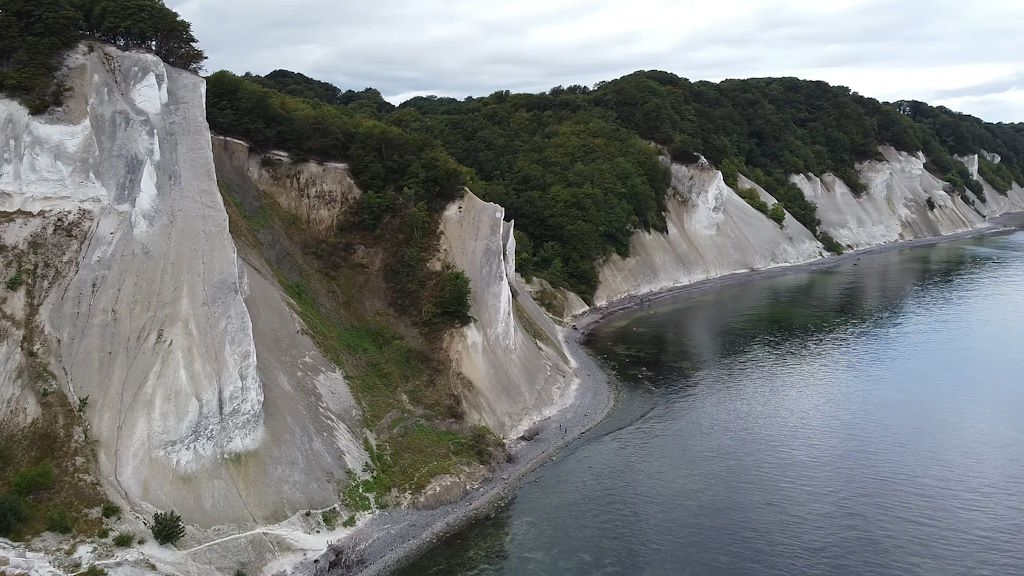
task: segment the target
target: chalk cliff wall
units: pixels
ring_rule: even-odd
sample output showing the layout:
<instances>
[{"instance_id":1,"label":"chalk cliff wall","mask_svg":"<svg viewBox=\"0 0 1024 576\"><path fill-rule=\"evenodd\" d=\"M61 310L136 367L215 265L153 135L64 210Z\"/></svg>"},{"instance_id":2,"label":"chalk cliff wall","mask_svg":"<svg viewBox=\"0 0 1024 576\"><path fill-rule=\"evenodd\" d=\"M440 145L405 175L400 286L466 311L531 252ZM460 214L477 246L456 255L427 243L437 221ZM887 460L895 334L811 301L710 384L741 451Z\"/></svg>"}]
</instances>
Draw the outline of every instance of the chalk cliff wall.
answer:
<instances>
[{"instance_id":1,"label":"chalk cliff wall","mask_svg":"<svg viewBox=\"0 0 1024 576\"><path fill-rule=\"evenodd\" d=\"M33 278L34 303L22 307L6 296L12 325L25 309L38 317L42 351L58 385L74 402L88 397L85 416L96 445L100 476L109 492L140 512L173 508L195 526L267 524L279 521L304 508L327 507L337 502L337 480L364 461L358 416L343 378L304 336L275 284L266 281L258 270L241 264L228 231L227 216L216 183L201 77L168 67L152 55L82 47L69 57L69 77L73 90L64 109L34 118L16 102L0 99L0 208L7 213L3 242L16 250L41 229L53 238L55 222L63 220L68 230L50 276ZM11 345L21 327L0 338L1 365L9 367L0 380L0 409L24 420L35 415L33 402L16 376L25 354Z\"/></svg>"},{"instance_id":2,"label":"chalk cliff wall","mask_svg":"<svg viewBox=\"0 0 1024 576\"><path fill-rule=\"evenodd\" d=\"M805 227L787 214L782 228L746 204L724 181L720 172L708 166L671 164L672 182L667 201L667 233L636 232L627 259L614 255L600 265L600 283L593 302L598 307L628 296L643 294L741 271L805 262L827 256L822 246ZM810 174L792 175L791 180L816 206L822 229L849 249L861 249L893 242L953 234L989 226L988 219L1009 212L1024 211L1024 190L1017 184L1004 196L982 180L987 203L966 192L973 205L950 191L948 185L924 170L925 157L880 147L884 160L867 161L857 167L867 191L859 196L832 174L817 175ZM770 207L776 201L753 182L740 175L739 187L754 188ZM960 159L977 178L977 155Z\"/></svg>"},{"instance_id":3,"label":"chalk cliff wall","mask_svg":"<svg viewBox=\"0 0 1024 576\"><path fill-rule=\"evenodd\" d=\"M600 268L600 282L594 298L595 305L599 306L627 296L655 291L740 271L809 261L821 257L825 251L813 235L788 215L782 227L753 208L725 183L721 172L713 168L671 164L672 180L666 203L667 232L638 232L632 240L629 257L611 256ZM755 189L770 207L776 201L757 185L744 178L738 184Z\"/></svg>"},{"instance_id":4,"label":"chalk cliff wall","mask_svg":"<svg viewBox=\"0 0 1024 576\"><path fill-rule=\"evenodd\" d=\"M337 226L338 218L360 198L362 193L354 181L346 163L292 162L287 153L277 152L262 154L252 150L248 144L237 139L215 136L213 140L213 147L218 160L244 171L251 180L285 209L299 217L311 232L321 237L328 237Z\"/></svg>"},{"instance_id":5,"label":"chalk cliff wall","mask_svg":"<svg viewBox=\"0 0 1024 576\"><path fill-rule=\"evenodd\" d=\"M504 222L504 210L501 206L483 201L467 190L462 199L449 205L441 220L442 254L469 276L472 291L471 306L472 323L451 333L446 345L455 367L472 385L459 393L470 418L485 423L498 434L511 437L567 401L574 378L557 329L529 295L515 271L515 247L512 222Z\"/></svg>"}]
</instances>

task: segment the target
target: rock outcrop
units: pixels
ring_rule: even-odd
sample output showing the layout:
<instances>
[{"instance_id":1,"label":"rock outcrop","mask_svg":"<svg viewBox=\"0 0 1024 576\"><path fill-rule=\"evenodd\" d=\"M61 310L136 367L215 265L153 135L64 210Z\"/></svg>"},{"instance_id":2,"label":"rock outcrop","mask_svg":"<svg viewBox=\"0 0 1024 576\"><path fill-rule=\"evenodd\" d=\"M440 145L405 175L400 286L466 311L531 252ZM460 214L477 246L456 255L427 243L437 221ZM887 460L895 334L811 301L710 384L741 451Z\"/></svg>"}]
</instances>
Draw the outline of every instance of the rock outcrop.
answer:
<instances>
[{"instance_id":1,"label":"rock outcrop","mask_svg":"<svg viewBox=\"0 0 1024 576\"><path fill-rule=\"evenodd\" d=\"M288 154L281 152L262 154L251 149L248 143L236 139L216 136L212 139L214 151L218 159L244 171L250 180L286 210L300 218L311 232L320 237L329 237L337 227L339 217L361 197L362 193L354 181L347 165L342 163L292 162Z\"/></svg>"}]
</instances>

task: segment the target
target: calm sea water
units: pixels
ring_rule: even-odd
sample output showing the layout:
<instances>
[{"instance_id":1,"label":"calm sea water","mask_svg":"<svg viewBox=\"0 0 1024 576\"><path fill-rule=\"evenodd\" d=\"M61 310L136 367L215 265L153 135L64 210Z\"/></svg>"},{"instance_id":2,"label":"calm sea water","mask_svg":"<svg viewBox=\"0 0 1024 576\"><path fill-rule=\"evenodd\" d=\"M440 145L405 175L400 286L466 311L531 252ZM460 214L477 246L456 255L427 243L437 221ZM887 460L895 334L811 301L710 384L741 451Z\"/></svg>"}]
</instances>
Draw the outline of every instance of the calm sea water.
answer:
<instances>
[{"instance_id":1,"label":"calm sea water","mask_svg":"<svg viewBox=\"0 0 1024 576\"><path fill-rule=\"evenodd\" d=\"M507 510L462 532L407 569L403 575L848 575L1024 575L1024 232L872 255L826 270L795 273L677 299L616 318L598 329L589 348L623 379L625 399L589 438L537 472Z\"/></svg>"}]
</instances>

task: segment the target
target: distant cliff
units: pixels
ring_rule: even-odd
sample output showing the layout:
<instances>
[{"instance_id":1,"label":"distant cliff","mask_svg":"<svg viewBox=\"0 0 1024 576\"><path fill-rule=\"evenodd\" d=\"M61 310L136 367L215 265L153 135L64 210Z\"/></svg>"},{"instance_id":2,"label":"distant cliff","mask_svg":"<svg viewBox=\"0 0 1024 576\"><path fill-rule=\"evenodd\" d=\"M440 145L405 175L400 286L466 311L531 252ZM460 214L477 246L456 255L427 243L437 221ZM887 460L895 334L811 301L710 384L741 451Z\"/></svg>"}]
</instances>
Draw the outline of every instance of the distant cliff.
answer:
<instances>
[{"instance_id":1,"label":"distant cliff","mask_svg":"<svg viewBox=\"0 0 1024 576\"><path fill-rule=\"evenodd\" d=\"M801 263L829 256L827 251L809 230L788 215L781 226L756 211L737 194L737 190L725 184L721 172L710 166L671 164L673 179L667 202L668 229L665 233L645 232L634 235L628 257L612 256L600 265L600 282L593 301L599 306L627 296L642 294L737 272ZM1016 183L1005 193L997 193L983 178L979 181L989 193L984 204L972 192L950 193L949 186L925 170L926 158L882 147L879 154L885 159L858 164L859 179L867 188L860 194L834 175L796 174L790 179L816 207L821 229L847 249L860 249L901 241L946 235L987 227L989 218L1009 212L1024 211L1024 190ZM769 206L776 201L753 181L741 175L736 188L754 189ZM977 167L976 155L962 159L970 167Z\"/></svg>"}]
</instances>

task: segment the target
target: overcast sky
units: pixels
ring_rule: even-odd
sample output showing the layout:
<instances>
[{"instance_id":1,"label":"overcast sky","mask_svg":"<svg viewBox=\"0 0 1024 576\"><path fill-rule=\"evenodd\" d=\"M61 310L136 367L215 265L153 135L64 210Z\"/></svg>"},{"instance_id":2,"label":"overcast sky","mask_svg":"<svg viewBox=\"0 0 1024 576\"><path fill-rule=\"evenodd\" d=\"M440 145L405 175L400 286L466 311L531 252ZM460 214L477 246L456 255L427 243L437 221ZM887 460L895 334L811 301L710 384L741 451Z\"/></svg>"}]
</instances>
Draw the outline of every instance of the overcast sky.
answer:
<instances>
[{"instance_id":1,"label":"overcast sky","mask_svg":"<svg viewBox=\"0 0 1024 576\"><path fill-rule=\"evenodd\" d=\"M694 80L772 76L794 76L845 85L863 94L885 100L913 98L967 112L991 121L1024 121L1024 0L976 0L972 2L937 0L605 0L520 0L509 2L466 0L170 0L166 3L187 18L210 58L206 68L263 74L278 68L298 71L346 89L377 88L393 103L424 93L451 96L486 95L496 90L541 91L557 85L592 84L640 69L663 69Z\"/></svg>"}]
</instances>

